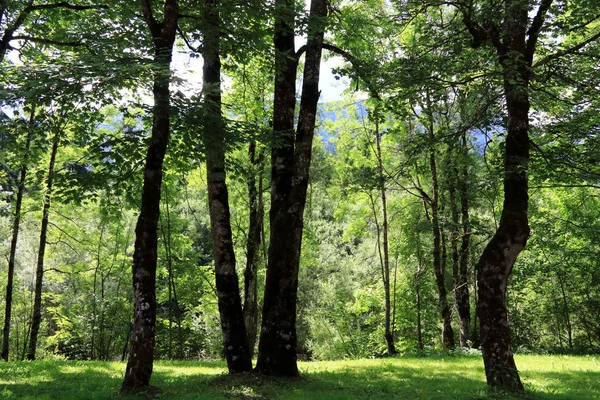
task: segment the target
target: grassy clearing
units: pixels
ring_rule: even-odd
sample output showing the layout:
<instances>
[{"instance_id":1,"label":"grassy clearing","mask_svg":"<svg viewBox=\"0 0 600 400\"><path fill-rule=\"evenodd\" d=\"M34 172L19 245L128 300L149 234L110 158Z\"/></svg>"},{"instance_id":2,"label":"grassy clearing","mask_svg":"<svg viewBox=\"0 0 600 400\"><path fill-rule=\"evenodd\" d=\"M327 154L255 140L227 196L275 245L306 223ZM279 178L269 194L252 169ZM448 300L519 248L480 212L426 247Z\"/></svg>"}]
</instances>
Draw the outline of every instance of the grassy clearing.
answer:
<instances>
[{"instance_id":1,"label":"grassy clearing","mask_svg":"<svg viewBox=\"0 0 600 400\"><path fill-rule=\"evenodd\" d=\"M158 399L241 399L248 400L287 399L291 400L396 399L506 399L511 397L505 394L489 394L485 386L482 360L474 356L450 356L430 358L404 358L300 363L302 378L281 380L262 378L252 374L226 376L225 364L221 362L156 362L152 383L163 390ZM124 363L108 362L89 362L42 361L40 362L0 363L0 399L114 399L121 383L125 367ZM519 399L600 399L600 357L548 356L523 355L516 358L527 393Z\"/></svg>"}]
</instances>

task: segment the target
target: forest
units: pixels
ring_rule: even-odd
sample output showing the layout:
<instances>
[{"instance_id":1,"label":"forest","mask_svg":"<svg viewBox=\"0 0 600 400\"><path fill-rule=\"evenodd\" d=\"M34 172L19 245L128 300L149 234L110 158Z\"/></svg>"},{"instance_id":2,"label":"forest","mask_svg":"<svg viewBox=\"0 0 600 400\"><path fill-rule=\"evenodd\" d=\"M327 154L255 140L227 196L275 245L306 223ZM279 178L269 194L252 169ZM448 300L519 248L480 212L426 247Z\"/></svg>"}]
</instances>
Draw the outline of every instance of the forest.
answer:
<instances>
[{"instance_id":1,"label":"forest","mask_svg":"<svg viewBox=\"0 0 600 400\"><path fill-rule=\"evenodd\" d=\"M148 391L156 360L225 360L229 374L250 372L265 377L299 377L298 362L412 357L433 354L474 354L483 359L482 377L490 388L522 393L524 388L514 354L600 354L600 4L595 0L266 0L113 0L0 0L0 288L3 360L13 366L24 360L40 362L68 360L126 362L120 385L122 395Z\"/></svg>"}]
</instances>

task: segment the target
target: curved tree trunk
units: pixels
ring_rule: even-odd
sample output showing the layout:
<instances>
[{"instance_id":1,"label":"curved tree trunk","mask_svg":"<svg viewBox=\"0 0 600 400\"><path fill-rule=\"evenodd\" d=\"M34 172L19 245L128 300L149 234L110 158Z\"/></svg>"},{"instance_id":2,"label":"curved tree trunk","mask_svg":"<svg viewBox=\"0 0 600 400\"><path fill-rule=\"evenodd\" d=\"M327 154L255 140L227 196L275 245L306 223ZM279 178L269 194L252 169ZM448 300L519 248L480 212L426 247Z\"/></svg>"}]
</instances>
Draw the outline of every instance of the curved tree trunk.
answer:
<instances>
[{"instance_id":1,"label":"curved tree trunk","mask_svg":"<svg viewBox=\"0 0 600 400\"><path fill-rule=\"evenodd\" d=\"M529 126L529 83L537 42L553 0L540 0L534 17L529 24L530 3L519 0L505 0L502 27L489 21L486 30L473 19L472 9L462 7L463 21L477 43L490 42L496 49L502 69L506 106L508 118L505 147L504 170L504 203L499 225L495 234L484 250L477 265L478 300L477 312L480 322L481 345L488 385L508 390L524 391L515 363L511 347L506 302L506 295L508 280L517 257L526 245L530 231L528 223L528 202Z\"/></svg>"},{"instance_id":2,"label":"curved tree trunk","mask_svg":"<svg viewBox=\"0 0 600 400\"><path fill-rule=\"evenodd\" d=\"M2 355L2 360L9 361L9 347L10 329L12 310L12 302L14 274L16 259L16 254L21 216L22 201L24 193L26 176L27 177L29 152L33 133L33 128L35 116L35 105L32 105L24 152L24 161L21 167L20 175L15 206L15 214L13 222L12 235L9 257L7 279L5 303L5 318L3 330Z\"/></svg>"},{"instance_id":3,"label":"curved tree trunk","mask_svg":"<svg viewBox=\"0 0 600 400\"><path fill-rule=\"evenodd\" d=\"M525 33L527 18L527 9L517 1L508 1L506 7L506 41L510 41L509 46L501 49L500 55L504 76L504 88L508 117L504 165L504 200L502 213L497 231L483 252L477 265L478 277L478 297L477 312L480 323L481 345L488 385L518 391L524 391L514 360L510 339L506 301L508 279L517 257L525 246L529 236L528 215L528 181L527 174L529 158L528 116L529 108L529 99L527 90L528 76L523 58L525 47Z\"/></svg>"},{"instance_id":4,"label":"curved tree trunk","mask_svg":"<svg viewBox=\"0 0 600 400\"><path fill-rule=\"evenodd\" d=\"M327 13L327 2L323 0L312 0L308 29L309 35L306 55L302 93L297 132L294 137L293 129L295 98L296 61L294 51L294 2L289 0L277 0L276 4L275 27L276 71L273 128L273 132L276 137L272 152L272 181L270 218L271 231L258 358L256 368L261 374L288 376L298 376L297 360L296 309L298 277L303 226L303 215L306 199L313 138L319 93L318 88L322 47L324 34L323 21Z\"/></svg>"},{"instance_id":5,"label":"curved tree trunk","mask_svg":"<svg viewBox=\"0 0 600 400\"><path fill-rule=\"evenodd\" d=\"M170 133L170 123L169 119L170 97L169 87L170 77L170 66L178 16L178 0L166 0L164 4L164 20L160 23L154 18L150 0L142 0L142 10L154 42L155 52L155 72L153 88L154 99L152 133L146 157L140 214L136 226L136 237L133 261L134 315L130 354L123 383L121 389L121 393L140 392L150 389L150 380L152 373L155 342L156 301L157 234L159 215L159 207L162 178L162 168Z\"/></svg>"},{"instance_id":6,"label":"curved tree trunk","mask_svg":"<svg viewBox=\"0 0 600 400\"><path fill-rule=\"evenodd\" d=\"M35 360L38 334L41 323L42 294L44 267L44 263L48 224L49 226L49 214L53 184L55 162L60 140L60 130L57 130L53 138L49 165L46 180L46 192L44 196L44 201L41 224L36 273L36 278L34 292L34 300L29 345L27 356L27 360Z\"/></svg>"},{"instance_id":7,"label":"curved tree trunk","mask_svg":"<svg viewBox=\"0 0 600 400\"><path fill-rule=\"evenodd\" d=\"M203 79L203 87L205 111L204 125L205 133L207 177L210 220L215 262L216 285L225 356L230 373L249 371L253 368L247 340L235 261L226 181L224 125L221 112L220 60L219 56L220 26L216 0L205 0L205 25L203 35L204 52Z\"/></svg>"}]
</instances>

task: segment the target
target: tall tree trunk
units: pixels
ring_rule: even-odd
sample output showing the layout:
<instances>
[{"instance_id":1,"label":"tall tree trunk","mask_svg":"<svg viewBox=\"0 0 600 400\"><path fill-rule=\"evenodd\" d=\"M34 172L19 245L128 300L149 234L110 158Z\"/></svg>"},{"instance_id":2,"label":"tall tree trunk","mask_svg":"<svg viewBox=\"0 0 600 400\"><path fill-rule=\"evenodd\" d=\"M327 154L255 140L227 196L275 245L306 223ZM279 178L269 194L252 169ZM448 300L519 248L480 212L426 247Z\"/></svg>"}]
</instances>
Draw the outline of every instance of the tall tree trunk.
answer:
<instances>
[{"instance_id":1,"label":"tall tree trunk","mask_svg":"<svg viewBox=\"0 0 600 400\"><path fill-rule=\"evenodd\" d=\"M249 152L251 167L252 168L248 177L248 190L250 210L247 246L247 260L244 275L244 305L243 310L250 356L253 356L257 334L258 314L257 272L261 259L261 250L263 223L264 214L263 209L262 190L263 160L262 153L257 156L255 143L254 142L249 145Z\"/></svg>"},{"instance_id":2,"label":"tall tree trunk","mask_svg":"<svg viewBox=\"0 0 600 400\"><path fill-rule=\"evenodd\" d=\"M445 280L445 264L442 260L442 235L440 227L439 212L439 187L437 173L437 169L434 145L435 142L432 116L430 116L430 125L428 128L431 141L431 147L429 153L429 162L430 166L432 187L431 206L431 218L433 238L433 262L434 276L438 291L438 300L439 308L442 320L442 346L447 349L452 349L455 347L454 336L451 321L451 311L447 299L447 292Z\"/></svg>"},{"instance_id":3,"label":"tall tree trunk","mask_svg":"<svg viewBox=\"0 0 600 400\"><path fill-rule=\"evenodd\" d=\"M375 127L376 125L375 136L377 159L377 167L379 184L379 188L382 207L382 237L383 257L381 261L382 273L382 277L384 286L385 302L385 320L384 335L388 351L388 355L395 355L396 352L393 335L391 329L391 307L390 273L389 252L389 237L388 239L389 228L387 208L387 198L381 148L381 140L380 136L378 116L376 115Z\"/></svg>"},{"instance_id":4,"label":"tall tree trunk","mask_svg":"<svg viewBox=\"0 0 600 400\"><path fill-rule=\"evenodd\" d=\"M484 29L472 19L472 9L462 9L463 20L477 42L488 41L496 48L502 70L508 120L505 147L504 170L504 201L499 225L495 234L484 250L477 265L478 277L478 297L477 312L480 322L481 345L488 386L509 390L524 391L515 363L510 340L506 302L506 293L508 280L517 257L526 245L530 231L528 223L528 202L529 126L529 82L532 70L533 59L540 33L544 25L546 15L554 0L541 0L531 24L527 23L530 3L519 0L507 0L504 4L504 19L502 27L486 21L489 26Z\"/></svg>"},{"instance_id":5,"label":"tall tree trunk","mask_svg":"<svg viewBox=\"0 0 600 400\"><path fill-rule=\"evenodd\" d=\"M462 227L458 277L457 284L455 291L455 296L457 300L457 309L459 321L460 339L460 344L463 348L469 344L470 336L470 302L468 278L470 235L469 199L468 196L468 166L466 160L468 149L466 134L462 134L461 142L464 159L457 175L458 179L458 187L460 200L461 220Z\"/></svg>"},{"instance_id":6,"label":"tall tree trunk","mask_svg":"<svg viewBox=\"0 0 600 400\"><path fill-rule=\"evenodd\" d=\"M46 180L46 192L44 195L44 201L41 224L36 273L36 278L34 292L34 300L30 334L29 346L27 356L27 360L35 360L38 334L41 323L42 294L44 267L44 263L48 224L49 226L49 214L52 190L53 186L55 161L60 141L60 136L61 132L59 127L53 137L49 165Z\"/></svg>"},{"instance_id":7,"label":"tall tree trunk","mask_svg":"<svg viewBox=\"0 0 600 400\"><path fill-rule=\"evenodd\" d=\"M154 61L155 65L153 89L154 104L153 113L152 133L146 157L145 163L140 215L137 222L135 247L133 259L134 321L132 331L131 348L124 379L120 393L142 392L150 389L150 380L152 373L155 341L156 301L157 232L160 209L159 205L163 171L162 167L170 135L170 123L169 119L170 97L169 87L170 77L170 67L178 17L178 0L168 0L164 1L163 22L158 22L154 17L150 0L142 0L142 9L145 21L152 35L155 51Z\"/></svg>"},{"instance_id":8,"label":"tall tree trunk","mask_svg":"<svg viewBox=\"0 0 600 400\"><path fill-rule=\"evenodd\" d=\"M270 219L271 231L258 358L256 368L260 373L269 375L298 376L296 348L297 344L296 327L296 307L300 256L303 226L303 215L306 199L309 171L312 153L312 145L319 94L318 88L321 56L324 33L324 22L327 12L327 0L312 0L311 5L308 30L309 34L304 70L303 86L297 132L294 138L293 130L295 94L296 62L294 48L294 2L290 0L277 0L275 6L275 48L276 52L273 130L275 142L272 151L272 179Z\"/></svg>"},{"instance_id":9,"label":"tall tree trunk","mask_svg":"<svg viewBox=\"0 0 600 400\"><path fill-rule=\"evenodd\" d=\"M225 167L225 131L221 111L220 57L219 59L220 23L216 0L205 0L205 30L203 34L204 56L203 75L203 87L205 111L204 125L205 132L207 176L210 219L215 262L216 285L225 356L230 374L252 370L252 362L249 351L243 314L233 245Z\"/></svg>"},{"instance_id":10,"label":"tall tree trunk","mask_svg":"<svg viewBox=\"0 0 600 400\"><path fill-rule=\"evenodd\" d=\"M468 347L470 338L470 316L469 293L467 276L468 270L469 235L469 224L467 182L467 166L465 162L458 166L454 163L453 159L463 159L455 154L449 153L447 169L450 176L448 185L453 226L451 234L452 272L454 286L453 290L459 325L459 342L461 347ZM461 138L461 150L467 153L465 134ZM457 200L457 188L459 198ZM459 201L460 203L460 214L459 211Z\"/></svg>"},{"instance_id":11,"label":"tall tree trunk","mask_svg":"<svg viewBox=\"0 0 600 400\"><path fill-rule=\"evenodd\" d=\"M25 189L25 184L28 168L29 151L33 134L35 118L35 105L31 105L31 109L25 146L23 155L24 159L21 168L15 205L15 211L13 223L11 244L9 254L5 303L5 317L3 330L2 353L2 360L9 361L9 347L10 329L12 310L12 303L14 280L14 275L16 260L16 254L21 216L22 201Z\"/></svg>"}]
</instances>

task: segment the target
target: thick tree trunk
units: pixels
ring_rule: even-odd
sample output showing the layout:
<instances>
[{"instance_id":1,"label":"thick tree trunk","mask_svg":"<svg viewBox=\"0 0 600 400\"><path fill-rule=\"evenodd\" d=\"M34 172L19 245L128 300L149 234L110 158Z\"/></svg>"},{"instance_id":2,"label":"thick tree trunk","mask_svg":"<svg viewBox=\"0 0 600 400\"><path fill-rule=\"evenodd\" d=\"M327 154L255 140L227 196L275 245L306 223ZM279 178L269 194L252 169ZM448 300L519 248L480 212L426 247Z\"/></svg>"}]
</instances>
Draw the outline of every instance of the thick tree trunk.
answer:
<instances>
[{"instance_id":1,"label":"thick tree trunk","mask_svg":"<svg viewBox=\"0 0 600 400\"><path fill-rule=\"evenodd\" d=\"M28 162L30 146L33 132L35 117L35 106L32 106L24 151L24 161L21 167L20 175L15 205L15 211L13 223L11 244L10 246L8 267L7 280L5 303L5 317L3 331L2 353L1 355L3 360L8 361L9 359L10 330L12 310L12 302L14 279L14 274L16 259L16 254L21 216L22 201L25 188L25 181L28 169Z\"/></svg>"},{"instance_id":2,"label":"thick tree trunk","mask_svg":"<svg viewBox=\"0 0 600 400\"><path fill-rule=\"evenodd\" d=\"M520 391L524 390L515 364L511 346L506 303L506 293L508 280L517 257L525 246L530 232L528 221L528 203L529 123L529 81L534 53L539 35L552 0L542 0L530 27L528 27L528 4L517 0L508 0L505 5L505 14L504 29L501 44L495 37L495 44L503 70L504 92L508 117L504 165L504 203L499 225L495 234L486 247L477 265L478 275L478 299L477 312L480 322L481 344L488 385L509 390Z\"/></svg>"},{"instance_id":3,"label":"thick tree trunk","mask_svg":"<svg viewBox=\"0 0 600 400\"><path fill-rule=\"evenodd\" d=\"M250 356L253 356L257 336L258 312L257 272L261 259L261 249L263 225L263 216L262 183L263 163L261 155L256 156L256 148L255 143L251 143L249 147L249 153L252 169L248 177L248 190L250 210L247 244L247 260L244 275L244 305L243 310Z\"/></svg>"},{"instance_id":4,"label":"thick tree trunk","mask_svg":"<svg viewBox=\"0 0 600 400\"><path fill-rule=\"evenodd\" d=\"M504 172L504 203L499 225L495 234L484 250L477 265L478 277L478 293L477 312L480 322L481 345L488 385L508 390L524 391L515 365L510 340L506 302L506 293L508 280L517 257L525 246L530 232L528 222L528 179L527 175L529 159L529 80L538 39L545 22L546 15L554 0L540 0L535 16L529 25L530 3L519 0L507 0L504 4L503 27L487 20L485 29L472 19L473 8L461 8L463 20L477 43L490 42L496 49L502 69L504 85L504 93L508 118L505 147Z\"/></svg>"},{"instance_id":5,"label":"thick tree trunk","mask_svg":"<svg viewBox=\"0 0 600 400\"><path fill-rule=\"evenodd\" d=\"M220 39L219 28L219 17L216 0L205 0L205 30L203 34L204 56L203 75L203 87L205 111L204 126L205 132L207 176L209 207L215 263L216 284L225 356L230 374L252 370L252 361L249 352L236 268L231 228L227 186L226 187L224 126L221 113L221 97L219 43Z\"/></svg>"},{"instance_id":6,"label":"thick tree trunk","mask_svg":"<svg viewBox=\"0 0 600 400\"><path fill-rule=\"evenodd\" d=\"M160 196L163 172L162 168L170 134L170 123L169 119L170 97L169 87L170 77L170 66L178 16L178 0L166 0L164 4L164 20L160 23L154 18L150 0L142 0L142 10L154 42L155 52L155 74L153 88L154 99L152 133L146 157L140 214L136 226L136 237L132 271L134 294L134 319L130 354L123 383L121 389L121 393L141 392L149 390L153 366L153 356L155 344L157 241Z\"/></svg>"},{"instance_id":7,"label":"thick tree trunk","mask_svg":"<svg viewBox=\"0 0 600 400\"><path fill-rule=\"evenodd\" d=\"M509 118L505 155L504 205L498 229L486 247L477 265L478 277L478 299L477 312L480 323L480 335L487 380L489 385L507 389L522 391L523 387L515 364L510 341L506 301L506 291L509 277L517 257L524 247L529 236L529 230L527 214L528 203L527 182L527 171L529 156L528 127L528 116L529 102L525 91L507 82L505 88Z\"/></svg>"},{"instance_id":8,"label":"thick tree trunk","mask_svg":"<svg viewBox=\"0 0 600 400\"><path fill-rule=\"evenodd\" d=\"M36 273L36 278L34 292L34 300L30 334L29 346L27 356L27 360L35 360L38 334L41 323L42 295L43 280L45 251L46 247L47 231L49 223L49 214L54 175L54 170L61 132L58 129L53 138L49 165L46 180L46 192L44 195L44 201L41 224Z\"/></svg>"},{"instance_id":9,"label":"thick tree trunk","mask_svg":"<svg viewBox=\"0 0 600 400\"><path fill-rule=\"evenodd\" d=\"M296 327L296 308L298 277L303 226L303 214L305 206L314 130L319 93L318 89L324 25L323 21L327 12L326 0L312 0L309 21L309 36L304 71L303 85L297 134L294 141L293 128L295 93L296 63L294 56L294 2L289 0L278 0L276 4L275 27L276 71L273 128L275 139L272 152L272 181L270 218L271 231L259 349L256 369L264 375L298 376L296 349L297 344Z\"/></svg>"}]
</instances>

